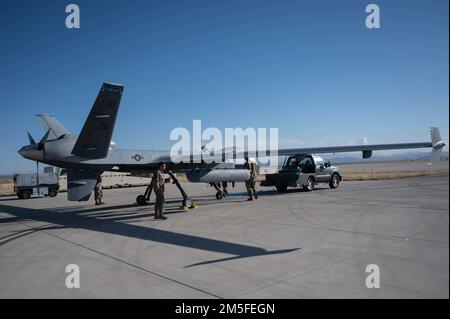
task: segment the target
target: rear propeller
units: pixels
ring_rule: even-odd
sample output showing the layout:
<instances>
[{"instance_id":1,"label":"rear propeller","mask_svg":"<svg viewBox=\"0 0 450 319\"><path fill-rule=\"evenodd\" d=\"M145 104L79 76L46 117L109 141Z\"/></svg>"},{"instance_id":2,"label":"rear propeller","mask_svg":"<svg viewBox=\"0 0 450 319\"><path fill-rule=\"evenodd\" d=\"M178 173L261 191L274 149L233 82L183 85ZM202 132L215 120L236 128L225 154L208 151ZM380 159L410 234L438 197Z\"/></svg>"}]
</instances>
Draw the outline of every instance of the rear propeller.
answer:
<instances>
[{"instance_id":1,"label":"rear propeller","mask_svg":"<svg viewBox=\"0 0 450 319\"><path fill-rule=\"evenodd\" d=\"M41 150L43 149L46 142L50 133L50 128L41 139L37 144L34 139L30 133L28 131L27 133L30 144L31 145L35 146L37 150Z\"/></svg>"},{"instance_id":2,"label":"rear propeller","mask_svg":"<svg viewBox=\"0 0 450 319\"><path fill-rule=\"evenodd\" d=\"M31 132L27 132L28 137L30 144L30 145L34 145L36 144L35 141L30 133Z\"/></svg>"}]
</instances>

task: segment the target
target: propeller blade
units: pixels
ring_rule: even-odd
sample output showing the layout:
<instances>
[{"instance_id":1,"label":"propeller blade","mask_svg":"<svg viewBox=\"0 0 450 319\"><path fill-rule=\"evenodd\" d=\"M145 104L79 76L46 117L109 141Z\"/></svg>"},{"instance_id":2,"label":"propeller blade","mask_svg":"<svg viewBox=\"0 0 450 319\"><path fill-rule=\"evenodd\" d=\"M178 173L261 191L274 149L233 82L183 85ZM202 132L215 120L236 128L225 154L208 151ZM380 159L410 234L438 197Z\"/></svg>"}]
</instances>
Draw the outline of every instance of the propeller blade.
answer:
<instances>
[{"instance_id":1,"label":"propeller blade","mask_svg":"<svg viewBox=\"0 0 450 319\"><path fill-rule=\"evenodd\" d=\"M30 144L31 145L37 144L36 143L32 136L28 131L27 133Z\"/></svg>"},{"instance_id":2,"label":"propeller blade","mask_svg":"<svg viewBox=\"0 0 450 319\"><path fill-rule=\"evenodd\" d=\"M50 133L50 129L49 129L42 138L38 144L38 149L40 150L42 149L44 145L47 140Z\"/></svg>"}]
</instances>

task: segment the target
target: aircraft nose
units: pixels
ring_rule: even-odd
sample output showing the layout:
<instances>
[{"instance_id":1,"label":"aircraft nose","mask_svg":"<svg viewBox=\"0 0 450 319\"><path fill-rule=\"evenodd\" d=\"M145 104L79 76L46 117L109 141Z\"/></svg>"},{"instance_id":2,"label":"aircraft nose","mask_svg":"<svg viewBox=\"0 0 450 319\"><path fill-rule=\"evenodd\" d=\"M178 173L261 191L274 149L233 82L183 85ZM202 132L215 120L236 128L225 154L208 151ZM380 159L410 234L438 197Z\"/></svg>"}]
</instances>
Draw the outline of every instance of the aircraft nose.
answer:
<instances>
[{"instance_id":1,"label":"aircraft nose","mask_svg":"<svg viewBox=\"0 0 450 319\"><path fill-rule=\"evenodd\" d=\"M39 150L37 150L35 146L32 145L28 145L21 148L18 152L24 158L38 161L43 160L43 151Z\"/></svg>"},{"instance_id":2,"label":"aircraft nose","mask_svg":"<svg viewBox=\"0 0 450 319\"><path fill-rule=\"evenodd\" d=\"M25 148L26 148L25 146L23 147L18 150L18 155L19 153L22 157L26 157L26 155L27 153Z\"/></svg>"}]
</instances>

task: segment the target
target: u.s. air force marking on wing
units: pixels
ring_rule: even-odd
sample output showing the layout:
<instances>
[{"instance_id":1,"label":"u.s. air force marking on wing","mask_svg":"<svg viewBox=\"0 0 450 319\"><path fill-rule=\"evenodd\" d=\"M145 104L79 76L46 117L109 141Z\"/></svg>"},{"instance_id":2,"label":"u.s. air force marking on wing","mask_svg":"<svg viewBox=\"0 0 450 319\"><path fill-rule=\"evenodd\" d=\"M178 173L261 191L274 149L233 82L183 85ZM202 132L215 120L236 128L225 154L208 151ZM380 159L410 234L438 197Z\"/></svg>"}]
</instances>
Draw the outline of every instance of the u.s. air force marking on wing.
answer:
<instances>
[{"instance_id":1,"label":"u.s. air force marking on wing","mask_svg":"<svg viewBox=\"0 0 450 319\"><path fill-rule=\"evenodd\" d=\"M136 154L130 157L134 159L137 161L139 161L143 159L143 156L138 154Z\"/></svg>"}]
</instances>

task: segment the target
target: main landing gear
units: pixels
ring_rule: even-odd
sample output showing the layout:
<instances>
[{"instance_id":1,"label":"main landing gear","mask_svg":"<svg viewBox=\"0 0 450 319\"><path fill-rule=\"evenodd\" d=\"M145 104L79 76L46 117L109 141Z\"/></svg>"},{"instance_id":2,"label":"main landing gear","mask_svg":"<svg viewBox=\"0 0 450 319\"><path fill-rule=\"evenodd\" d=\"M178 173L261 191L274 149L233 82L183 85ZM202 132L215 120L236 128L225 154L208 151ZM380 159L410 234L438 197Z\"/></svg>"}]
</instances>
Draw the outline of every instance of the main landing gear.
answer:
<instances>
[{"instance_id":1,"label":"main landing gear","mask_svg":"<svg viewBox=\"0 0 450 319\"><path fill-rule=\"evenodd\" d=\"M220 200L221 199L225 197L229 196L228 191L228 182L224 182L220 183L213 182L209 184L214 187L217 192L216 195L216 199ZM232 183L232 187L234 188L234 182L230 182ZM223 190L221 187L222 184Z\"/></svg>"},{"instance_id":2,"label":"main landing gear","mask_svg":"<svg viewBox=\"0 0 450 319\"><path fill-rule=\"evenodd\" d=\"M181 186L178 180L174 174L170 171L166 172L171 178L176 185L180 192L183 198L181 209L191 209L197 207L189 197ZM136 199L137 204L142 205L148 204L153 188L150 182L147 188L144 194L145 195L138 195Z\"/></svg>"},{"instance_id":3,"label":"main landing gear","mask_svg":"<svg viewBox=\"0 0 450 319\"><path fill-rule=\"evenodd\" d=\"M219 200L222 199L224 197L224 193L220 187L220 184L216 183L211 183L211 184L215 189L217 192L215 196L217 197L215 198Z\"/></svg>"}]
</instances>

